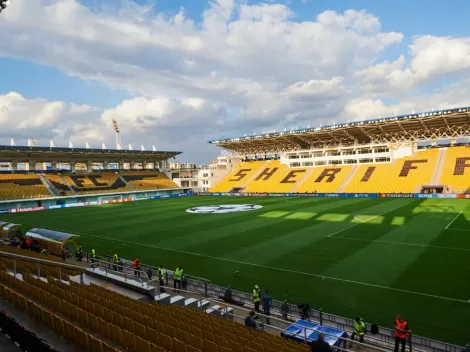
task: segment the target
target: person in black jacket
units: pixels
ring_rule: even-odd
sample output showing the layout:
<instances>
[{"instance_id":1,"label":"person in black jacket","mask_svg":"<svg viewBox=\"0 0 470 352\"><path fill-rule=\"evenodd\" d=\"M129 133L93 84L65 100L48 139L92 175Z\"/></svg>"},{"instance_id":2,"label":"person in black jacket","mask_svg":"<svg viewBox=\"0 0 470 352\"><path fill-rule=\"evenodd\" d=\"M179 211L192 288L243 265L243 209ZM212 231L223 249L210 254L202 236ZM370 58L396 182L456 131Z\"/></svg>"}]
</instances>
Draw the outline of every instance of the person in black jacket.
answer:
<instances>
[{"instance_id":1,"label":"person in black jacket","mask_svg":"<svg viewBox=\"0 0 470 352\"><path fill-rule=\"evenodd\" d=\"M318 335L317 340L312 342L311 347L311 351L314 352L331 352L332 350L331 346L326 342L324 340L324 334L321 332L319 332Z\"/></svg>"}]
</instances>

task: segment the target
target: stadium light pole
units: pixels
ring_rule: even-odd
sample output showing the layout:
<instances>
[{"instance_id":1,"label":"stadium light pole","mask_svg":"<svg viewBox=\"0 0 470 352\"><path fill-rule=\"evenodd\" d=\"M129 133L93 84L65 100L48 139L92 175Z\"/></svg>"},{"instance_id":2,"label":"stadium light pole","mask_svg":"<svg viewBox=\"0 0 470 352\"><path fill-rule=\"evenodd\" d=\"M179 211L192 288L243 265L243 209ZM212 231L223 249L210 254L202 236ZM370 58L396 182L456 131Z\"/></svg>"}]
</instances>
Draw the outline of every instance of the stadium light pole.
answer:
<instances>
[{"instance_id":1,"label":"stadium light pole","mask_svg":"<svg viewBox=\"0 0 470 352\"><path fill-rule=\"evenodd\" d=\"M6 9L10 4L10 0L0 0L0 13Z\"/></svg>"}]
</instances>

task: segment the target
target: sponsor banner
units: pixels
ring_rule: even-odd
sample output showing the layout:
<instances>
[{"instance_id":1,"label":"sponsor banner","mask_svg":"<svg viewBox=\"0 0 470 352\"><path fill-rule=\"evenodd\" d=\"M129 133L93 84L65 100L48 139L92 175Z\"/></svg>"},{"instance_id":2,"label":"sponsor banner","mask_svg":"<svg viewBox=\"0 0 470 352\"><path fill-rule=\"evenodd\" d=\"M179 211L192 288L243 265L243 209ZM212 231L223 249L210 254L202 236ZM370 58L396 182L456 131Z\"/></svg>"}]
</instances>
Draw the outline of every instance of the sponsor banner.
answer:
<instances>
[{"instance_id":1,"label":"sponsor banner","mask_svg":"<svg viewBox=\"0 0 470 352\"><path fill-rule=\"evenodd\" d=\"M51 205L46 207L48 208L46 209L51 210L56 209L60 209L66 207L63 205Z\"/></svg>"},{"instance_id":2,"label":"sponsor banner","mask_svg":"<svg viewBox=\"0 0 470 352\"><path fill-rule=\"evenodd\" d=\"M28 207L24 208L10 209L9 213L16 213L29 212L45 210L47 208L44 206L39 206L35 207Z\"/></svg>"},{"instance_id":3,"label":"sponsor banner","mask_svg":"<svg viewBox=\"0 0 470 352\"><path fill-rule=\"evenodd\" d=\"M457 195L456 195L458 199L470 199L470 194L459 194Z\"/></svg>"},{"instance_id":4,"label":"sponsor banner","mask_svg":"<svg viewBox=\"0 0 470 352\"><path fill-rule=\"evenodd\" d=\"M131 198L125 198L123 199L119 199L103 201L103 204L114 204L119 203L130 202L134 200Z\"/></svg>"},{"instance_id":5,"label":"sponsor banner","mask_svg":"<svg viewBox=\"0 0 470 352\"><path fill-rule=\"evenodd\" d=\"M90 207L91 206L101 204L97 201L92 201L87 203Z\"/></svg>"},{"instance_id":6,"label":"sponsor banner","mask_svg":"<svg viewBox=\"0 0 470 352\"><path fill-rule=\"evenodd\" d=\"M415 198L416 194L400 193L381 193L380 196L382 198Z\"/></svg>"},{"instance_id":7,"label":"sponsor banner","mask_svg":"<svg viewBox=\"0 0 470 352\"><path fill-rule=\"evenodd\" d=\"M64 207L67 208L79 207L86 206L89 204L85 202L83 203L77 203L65 204Z\"/></svg>"},{"instance_id":8,"label":"sponsor banner","mask_svg":"<svg viewBox=\"0 0 470 352\"><path fill-rule=\"evenodd\" d=\"M10 213L10 210L6 209L7 210L0 210L0 214L5 214Z\"/></svg>"},{"instance_id":9,"label":"sponsor banner","mask_svg":"<svg viewBox=\"0 0 470 352\"><path fill-rule=\"evenodd\" d=\"M352 194L348 194L349 197L358 198L378 198L379 196L378 194L374 193L356 193Z\"/></svg>"},{"instance_id":10,"label":"sponsor banner","mask_svg":"<svg viewBox=\"0 0 470 352\"><path fill-rule=\"evenodd\" d=\"M416 196L415 194L416 198L438 198L433 194L416 194Z\"/></svg>"},{"instance_id":11,"label":"sponsor banner","mask_svg":"<svg viewBox=\"0 0 470 352\"><path fill-rule=\"evenodd\" d=\"M432 195L436 197L432 197L434 198L447 199L456 199L457 197L457 195L455 194L434 194ZM468 195L469 197L470 199L470 195Z\"/></svg>"},{"instance_id":12,"label":"sponsor banner","mask_svg":"<svg viewBox=\"0 0 470 352\"><path fill-rule=\"evenodd\" d=\"M268 196L273 197L281 197L288 196L288 194L273 193L269 193Z\"/></svg>"}]
</instances>

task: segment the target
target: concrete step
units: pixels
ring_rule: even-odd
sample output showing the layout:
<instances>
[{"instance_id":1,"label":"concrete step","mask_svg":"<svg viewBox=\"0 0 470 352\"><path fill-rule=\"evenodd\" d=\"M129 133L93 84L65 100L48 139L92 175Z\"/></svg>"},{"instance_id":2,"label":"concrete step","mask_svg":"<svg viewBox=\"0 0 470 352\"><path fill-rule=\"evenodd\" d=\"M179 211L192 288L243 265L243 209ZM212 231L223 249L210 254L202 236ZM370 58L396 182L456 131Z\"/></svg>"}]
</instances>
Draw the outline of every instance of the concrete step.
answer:
<instances>
[{"instance_id":1,"label":"concrete step","mask_svg":"<svg viewBox=\"0 0 470 352\"><path fill-rule=\"evenodd\" d=\"M175 296L170 298L170 303L171 305L184 306L185 300L186 299L182 296Z\"/></svg>"},{"instance_id":2,"label":"concrete step","mask_svg":"<svg viewBox=\"0 0 470 352\"><path fill-rule=\"evenodd\" d=\"M170 304L171 298L172 297L168 294L166 293L162 293L156 296L155 297L155 301L162 304Z\"/></svg>"},{"instance_id":3,"label":"concrete step","mask_svg":"<svg viewBox=\"0 0 470 352\"><path fill-rule=\"evenodd\" d=\"M209 307L210 303L210 301L204 300L200 301L198 301L198 303L197 307L202 310L208 307Z\"/></svg>"},{"instance_id":4,"label":"concrete step","mask_svg":"<svg viewBox=\"0 0 470 352\"><path fill-rule=\"evenodd\" d=\"M190 307L197 308L199 303L199 301L197 299L193 298L189 298L184 301L184 306L186 307Z\"/></svg>"}]
</instances>

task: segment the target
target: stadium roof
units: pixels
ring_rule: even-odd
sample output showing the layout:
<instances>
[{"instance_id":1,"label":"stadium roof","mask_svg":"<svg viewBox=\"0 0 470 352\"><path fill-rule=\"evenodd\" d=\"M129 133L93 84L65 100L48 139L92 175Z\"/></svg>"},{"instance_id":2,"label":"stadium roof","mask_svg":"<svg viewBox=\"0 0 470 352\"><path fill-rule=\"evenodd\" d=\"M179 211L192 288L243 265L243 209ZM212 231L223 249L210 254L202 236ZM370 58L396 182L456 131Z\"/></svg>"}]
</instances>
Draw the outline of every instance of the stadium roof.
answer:
<instances>
[{"instance_id":1,"label":"stadium roof","mask_svg":"<svg viewBox=\"0 0 470 352\"><path fill-rule=\"evenodd\" d=\"M298 129L286 131L210 141L211 144L230 150L239 154L274 153L298 150L308 150L314 148L322 148L359 145L375 143L414 142L421 140L434 140L456 138L470 136L470 107L463 107L453 109L409 114L362 121L356 121L312 128Z\"/></svg>"},{"instance_id":2,"label":"stadium roof","mask_svg":"<svg viewBox=\"0 0 470 352\"><path fill-rule=\"evenodd\" d=\"M71 148L27 146L0 146L0 161L21 160L28 160L32 159L46 162L51 160L58 161L68 161L72 160L81 161L100 161L107 160L111 162L121 160L158 161L165 160L180 154L182 152L168 151L151 151L129 150L103 149Z\"/></svg>"}]
</instances>

